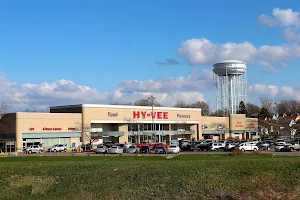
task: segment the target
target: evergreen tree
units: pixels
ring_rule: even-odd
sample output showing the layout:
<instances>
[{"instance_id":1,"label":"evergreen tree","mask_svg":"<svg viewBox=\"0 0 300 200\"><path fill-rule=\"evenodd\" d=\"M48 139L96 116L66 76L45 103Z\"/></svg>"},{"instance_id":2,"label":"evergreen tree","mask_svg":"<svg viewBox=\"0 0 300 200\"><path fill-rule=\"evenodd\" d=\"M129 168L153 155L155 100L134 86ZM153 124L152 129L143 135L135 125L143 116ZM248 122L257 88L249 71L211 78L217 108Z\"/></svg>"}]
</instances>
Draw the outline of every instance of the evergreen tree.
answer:
<instances>
[{"instance_id":1,"label":"evergreen tree","mask_svg":"<svg viewBox=\"0 0 300 200\"><path fill-rule=\"evenodd\" d=\"M242 100L239 105L239 108L237 114L247 114L246 106L244 102Z\"/></svg>"}]
</instances>

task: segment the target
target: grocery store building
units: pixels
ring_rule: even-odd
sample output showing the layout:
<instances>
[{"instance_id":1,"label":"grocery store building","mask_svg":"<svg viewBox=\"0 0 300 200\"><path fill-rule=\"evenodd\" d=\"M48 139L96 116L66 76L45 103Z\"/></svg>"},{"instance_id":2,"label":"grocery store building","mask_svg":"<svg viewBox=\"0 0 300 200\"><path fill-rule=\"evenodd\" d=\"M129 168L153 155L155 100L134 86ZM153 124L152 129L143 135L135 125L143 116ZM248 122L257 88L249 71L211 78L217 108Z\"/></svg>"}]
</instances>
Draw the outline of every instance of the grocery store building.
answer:
<instances>
[{"instance_id":1,"label":"grocery store building","mask_svg":"<svg viewBox=\"0 0 300 200\"><path fill-rule=\"evenodd\" d=\"M201 109L165 107L157 107L118 105L83 104L74 105L50 107L50 113L21 112L5 114L1 121L0 140L0 148L14 149L21 151L23 147L29 144L40 143L46 148L55 144L66 144L71 147L72 143L81 141L84 145L91 141L94 143L106 141L112 141L118 143L163 142L168 143L172 140L182 138L198 140L208 138L217 139L225 139L232 137L243 139L250 139L257 134L257 119L246 118L245 115L230 115L230 117L201 117Z\"/></svg>"}]
</instances>

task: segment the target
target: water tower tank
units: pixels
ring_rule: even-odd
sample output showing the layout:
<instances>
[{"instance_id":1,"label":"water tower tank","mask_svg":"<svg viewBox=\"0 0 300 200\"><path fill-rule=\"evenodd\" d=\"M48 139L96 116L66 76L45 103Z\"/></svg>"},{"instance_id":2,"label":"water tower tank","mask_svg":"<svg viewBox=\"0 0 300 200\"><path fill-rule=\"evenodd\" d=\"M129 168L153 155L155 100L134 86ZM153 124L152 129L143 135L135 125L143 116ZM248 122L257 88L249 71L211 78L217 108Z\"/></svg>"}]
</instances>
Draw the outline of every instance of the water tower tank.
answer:
<instances>
[{"instance_id":1,"label":"water tower tank","mask_svg":"<svg viewBox=\"0 0 300 200\"><path fill-rule=\"evenodd\" d=\"M226 113L231 114L237 114L239 105L242 100L246 105L247 95L247 67L246 63L241 61L235 60L224 60L213 65L213 75L215 92L216 104L216 110L222 110Z\"/></svg>"}]
</instances>

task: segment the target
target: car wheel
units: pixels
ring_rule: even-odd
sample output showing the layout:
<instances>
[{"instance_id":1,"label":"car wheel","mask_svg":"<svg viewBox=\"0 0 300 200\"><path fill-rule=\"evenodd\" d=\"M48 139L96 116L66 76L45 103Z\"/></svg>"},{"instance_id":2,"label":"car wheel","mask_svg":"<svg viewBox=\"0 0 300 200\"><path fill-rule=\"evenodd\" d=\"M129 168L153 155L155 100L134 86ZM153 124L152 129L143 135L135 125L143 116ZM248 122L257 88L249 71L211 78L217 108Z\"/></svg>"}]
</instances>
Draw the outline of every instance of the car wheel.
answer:
<instances>
[{"instance_id":1,"label":"car wheel","mask_svg":"<svg viewBox=\"0 0 300 200\"><path fill-rule=\"evenodd\" d=\"M30 150L27 152L30 154L33 152Z\"/></svg>"},{"instance_id":2,"label":"car wheel","mask_svg":"<svg viewBox=\"0 0 300 200\"><path fill-rule=\"evenodd\" d=\"M241 151L244 152L245 151L242 147Z\"/></svg>"},{"instance_id":3,"label":"car wheel","mask_svg":"<svg viewBox=\"0 0 300 200\"><path fill-rule=\"evenodd\" d=\"M256 147L255 149L254 147L254 151L257 151Z\"/></svg>"},{"instance_id":4,"label":"car wheel","mask_svg":"<svg viewBox=\"0 0 300 200\"><path fill-rule=\"evenodd\" d=\"M64 153L65 152L68 150L64 149Z\"/></svg>"},{"instance_id":5,"label":"car wheel","mask_svg":"<svg viewBox=\"0 0 300 200\"><path fill-rule=\"evenodd\" d=\"M293 147L289 148L292 150L290 151L295 151Z\"/></svg>"}]
</instances>

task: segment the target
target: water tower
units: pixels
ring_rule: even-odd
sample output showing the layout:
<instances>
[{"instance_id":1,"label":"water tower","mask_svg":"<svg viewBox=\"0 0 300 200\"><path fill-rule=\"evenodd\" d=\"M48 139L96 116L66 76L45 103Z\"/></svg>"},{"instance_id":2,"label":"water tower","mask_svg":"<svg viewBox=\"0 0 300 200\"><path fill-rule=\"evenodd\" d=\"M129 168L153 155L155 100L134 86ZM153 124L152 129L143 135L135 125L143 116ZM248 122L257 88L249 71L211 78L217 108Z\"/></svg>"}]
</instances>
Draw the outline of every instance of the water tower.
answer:
<instances>
[{"instance_id":1,"label":"water tower","mask_svg":"<svg viewBox=\"0 0 300 200\"><path fill-rule=\"evenodd\" d=\"M238 110L240 102L243 101L246 105L247 95L247 68L246 63L236 60L224 60L213 65L214 69L213 70L213 78L215 90L216 105L216 109L225 111L228 110L230 114L236 114Z\"/></svg>"}]
</instances>

